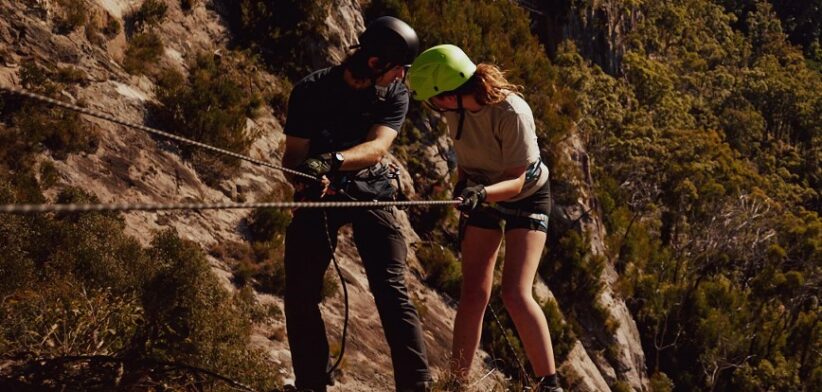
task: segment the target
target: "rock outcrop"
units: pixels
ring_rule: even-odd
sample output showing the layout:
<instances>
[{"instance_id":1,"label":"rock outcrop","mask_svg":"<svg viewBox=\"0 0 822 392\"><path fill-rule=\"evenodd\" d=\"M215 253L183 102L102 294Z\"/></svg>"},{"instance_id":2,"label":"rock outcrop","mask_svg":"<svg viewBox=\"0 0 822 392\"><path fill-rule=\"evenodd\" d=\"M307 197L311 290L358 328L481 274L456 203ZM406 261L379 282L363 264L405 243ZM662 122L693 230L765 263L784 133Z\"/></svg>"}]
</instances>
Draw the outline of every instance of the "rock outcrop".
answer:
<instances>
[{"instance_id":1,"label":"rock outcrop","mask_svg":"<svg viewBox=\"0 0 822 392\"><path fill-rule=\"evenodd\" d=\"M567 306L575 306L587 309L588 314L597 311L594 307L598 305L617 325L611 332L601 323L585 317L578 320L589 335L581 337L583 345L593 359L600 371L602 377L611 385L620 381L629 384L634 390L643 391L649 389L644 355L637 326L624 301L615 290L618 276L612 264L607 262L599 279L604 284L596 303L578 303L572 298L560 298L560 303ZM605 238L607 233L600 217L597 201L593 194L593 180L590 170L590 159L576 131L563 144L562 150L566 155L568 160L575 163L582 177L575 188L579 197L575 205L555 205L552 217L557 219L565 229L578 231L586 234L588 249L593 256L605 256L606 252ZM600 355L606 350L611 351L609 356Z\"/></svg>"},{"instance_id":2,"label":"rock outcrop","mask_svg":"<svg viewBox=\"0 0 822 392\"><path fill-rule=\"evenodd\" d=\"M51 161L59 172L61 186L77 186L95 195L102 202L146 202L165 203L190 201L213 202L261 200L286 181L280 172L242 162L238 176L213 188L206 185L189 162L180 157L174 146L134 130L95 119L84 119L101 140L97 152L75 154L61 161L44 154L41 159ZM65 99L134 123L144 123L148 103L155 101L153 82L149 78L127 74L121 67L127 40L123 31L101 43L91 43L83 27L65 35L52 33L51 1L0 3L0 85L19 85L20 63L25 60L54 65L71 65L87 74L86 82L63 91ZM390 390L393 386L390 357L363 270L348 228L340 231L337 255L350 291L350 329L342 380L332 390L357 391ZM617 380L628 382L635 390L647 390L643 355L636 326L623 302L611 288L617 276L610 265L602 277L606 287L599 301L620 324L613 336L606 336L619 348L616 358L605 359L595 353L603 348L595 342L601 339L583 336L561 367L573 370L575 390L604 391ZM185 71L187 58L199 52L227 52L230 35L219 14L203 2L196 2L192 10L183 12L178 2L170 2L166 19L156 27L167 49L159 63ZM190 212L125 212L127 232L147 245L155 232L172 227L184 238L195 241L207 249L214 244L243 241L241 229L248 212L241 210ZM425 285L413 271L408 276L411 294L421 313L432 365L437 374L447 368L455 305ZM338 0L328 9L324 39L311 45L315 68L340 62L365 26L358 0ZM279 160L284 137L278 117L269 110L248 123L247 128L261 130L248 155L265 160ZM290 358L281 320L270 325L258 326L252 344L267 351L274 371L280 372L286 380L291 378ZM561 207L558 213L579 222L577 229L591 233L590 249L596 254L604 254L604 228L596 214L578 215L583 211L596 211L595 199L584 189L578 206ZM97 0L89 3L98 23L114 18L122 24L124 16L138 7L141 1ZM471 387L481 391L497 389L505 377L489 366L488 354L481 353L473 371L479 380ZM332 344L339 340L343 314L342 291L322 305ZM420 156L445 179L449 167L447 138L439 138ZM405 212L399 211L399 221L409 243L409 263L417 264L412 244L420 240ZM584 148L576 140L565 149L587 174ZM232 291L230 270L223 260L211 258L214 271ZM589 24L580 20L566 28L575 34L585 35ZM413 198L413 173L403 170L402 183ZM614 34L618 34L624 17L605 13L609 22L614 22ZM258 293L259 302L283 305L278 297ZM602 325L583 325L592 336L605 334ZM618 67L616 51L606 60ZM393 156L388 159L399 166L405 164ZM581 187L591 187L589 175Z\"/></svg>"}]
</instances>

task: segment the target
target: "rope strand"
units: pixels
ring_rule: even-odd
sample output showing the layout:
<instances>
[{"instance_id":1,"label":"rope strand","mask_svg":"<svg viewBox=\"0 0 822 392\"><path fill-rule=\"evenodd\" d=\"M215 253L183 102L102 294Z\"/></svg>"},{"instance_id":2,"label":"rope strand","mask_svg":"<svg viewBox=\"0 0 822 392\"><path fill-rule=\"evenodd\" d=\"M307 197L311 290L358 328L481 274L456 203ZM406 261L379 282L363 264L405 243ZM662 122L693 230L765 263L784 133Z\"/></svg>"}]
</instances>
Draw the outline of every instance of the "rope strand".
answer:
<instances>
[{"instance_id":1,"label":"rope strand","mask_svg":"<svg viewBox=\"0 0 822 392\"><path fill-rule=\"evenodd\" d=\"M128 122L116 118L107 114L60 101L22 89L13 87L0 86L0 90L57 106L111 122L117 124L139 130L159 136L229 156L263 166L278 170L295 175L319 181L319 179L308 174L295 170L290 169L234 152L216 147L200 142L142 125Z\"/></svg>"},{"instance_id":2,"label":"rope strand","mask_svg":"<svg viewBox=\"0 0 822 392\"><path fill-rule=\"evenodd\" d=\"M272 208L377 208L393 206L414 206L453 205L461 202L455 200L430 200L426 201L340 201L318 202L272 202L250 203L179 203L161 204L139 203L87 204L10 204L0 205L0 213L28 214L33 213L62 212L116 211L153 211L176 210L210 210Z\"/></svg>"}]
</instances>

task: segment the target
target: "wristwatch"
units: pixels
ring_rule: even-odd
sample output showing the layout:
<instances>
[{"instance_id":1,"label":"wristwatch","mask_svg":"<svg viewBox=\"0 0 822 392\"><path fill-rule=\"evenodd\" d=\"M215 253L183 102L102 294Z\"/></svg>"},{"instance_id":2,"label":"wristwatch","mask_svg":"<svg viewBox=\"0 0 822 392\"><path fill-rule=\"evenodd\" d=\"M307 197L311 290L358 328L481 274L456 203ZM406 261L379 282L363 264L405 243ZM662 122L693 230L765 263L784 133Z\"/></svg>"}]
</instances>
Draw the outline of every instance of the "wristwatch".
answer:
<instances>
[{"instance_id":1,"label":"wristwatch","mask_svg":"<svg viewBox=\"0 0 822 392\"><path fill-rule=\"evenodd\" d=\"M333 152L331 155L331 166L334 171L339 170L343 164L344 160L345 160L344 155L340 152Z\"/></svg>"}]
</instances>

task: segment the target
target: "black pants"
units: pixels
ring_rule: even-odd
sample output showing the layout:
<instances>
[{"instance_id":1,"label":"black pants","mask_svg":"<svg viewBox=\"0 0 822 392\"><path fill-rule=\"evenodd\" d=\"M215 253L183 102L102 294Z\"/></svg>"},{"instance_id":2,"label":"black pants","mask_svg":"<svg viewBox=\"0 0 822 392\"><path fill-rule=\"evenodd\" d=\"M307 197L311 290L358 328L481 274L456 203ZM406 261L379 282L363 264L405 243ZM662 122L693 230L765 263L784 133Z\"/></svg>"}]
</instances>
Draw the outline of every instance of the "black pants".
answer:
<instances>
[{"instance_id":1,"label":"black pants","mask_svg":"<svg viewBox=\"0 0 822 392\"><path fill-rule=\"evenodd\" d=\"M286 326L298 388L325 391L326 375L329 359L329 350L324 323L319 308L324 275L330 263L339 228L345 224L352 223L355 243L362 259L391 353L396 386L398 390L431 380L419 317L408 295L405 280L407 250L405 241L394 219L393 211L381 209L374 210L341 208L326 210L331 242L329 246L321 209L303 209L296 212L287 232L285 246L286 285L285 296Z\"/></svg>"}]
</instances>

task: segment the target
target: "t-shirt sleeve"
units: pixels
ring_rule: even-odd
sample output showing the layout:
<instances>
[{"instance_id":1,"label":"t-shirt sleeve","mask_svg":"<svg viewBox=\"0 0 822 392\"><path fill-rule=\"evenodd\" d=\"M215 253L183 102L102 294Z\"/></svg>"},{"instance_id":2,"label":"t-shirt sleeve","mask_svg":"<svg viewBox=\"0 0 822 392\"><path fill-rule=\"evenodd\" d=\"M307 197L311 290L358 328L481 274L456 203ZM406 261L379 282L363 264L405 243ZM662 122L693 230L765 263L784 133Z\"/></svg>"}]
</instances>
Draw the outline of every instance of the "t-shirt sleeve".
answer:
<instances>
[{"instance_id":1,"label":"t-shirt sleeve","mask_svg":"<svg viewBox=\"0 0 822 392\"><path fill-rule=\"evenodd\" d=\"M317 126L316 121L314 121L315 116L310 111L311 106L310 91L307 85L298 84L292 91L289 98L287 116L284 131L286 135L309 139L315 134Z\"/></svg>"},{"instance_id":2,"label":"t-shirt sleeve","mask_svg":"<svg viewBox=\"0 0 822 392\"><path fill-rule=\"evenodd\" d=\"M407 113L409 106L409 95L406 91L395 96L391 100L387 101L382 104L374 119L374 125L384 125L399 132Z\"/></svg>"},{"instance_id":3,"label":"t-shirt sleeve","mask_svg":"<svg viewBox=\"0 0 822 392\"><path fill-rule=\"evenodd\" d=\"M517 113L513 112L501 122L501 131L503 162L505 168L510 168L529 164L535 161L539 158L539 151L533 117L528 113Z\"/></svg>"}]
</instances>

